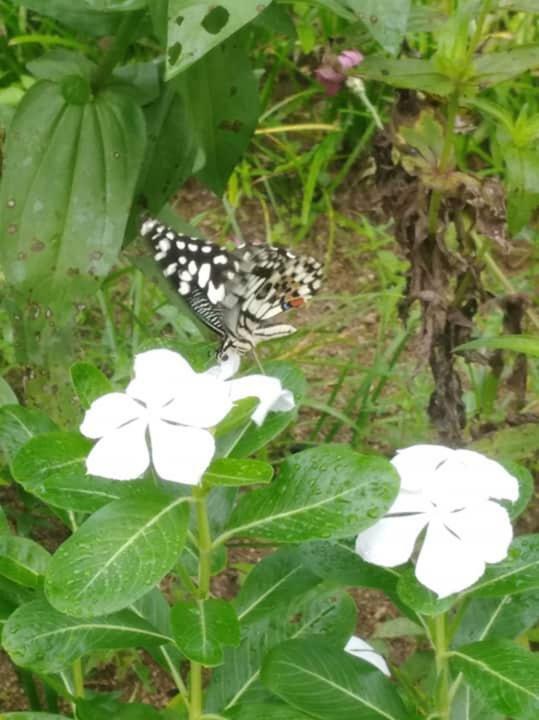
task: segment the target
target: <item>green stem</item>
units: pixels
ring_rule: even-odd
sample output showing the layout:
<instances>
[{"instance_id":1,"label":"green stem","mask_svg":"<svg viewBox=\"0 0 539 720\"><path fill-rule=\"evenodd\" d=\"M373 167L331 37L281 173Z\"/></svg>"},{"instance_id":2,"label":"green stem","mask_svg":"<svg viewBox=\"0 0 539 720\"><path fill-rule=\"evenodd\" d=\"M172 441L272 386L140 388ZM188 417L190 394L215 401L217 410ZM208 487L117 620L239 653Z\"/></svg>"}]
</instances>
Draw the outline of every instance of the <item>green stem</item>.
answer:
<instances>
[{"instance_id":1,"label":"green stem","mask_svg":"<svg viewBox=\"0 0 539 720\"><path fill-rule=\"evenodd\" d=\"M193 491L193 495L196 500L196 510L198 529L199 571L199 579L198 586L199 598L203 600L208 598L210 590L211 564L212 541L209 524L206 502L206 492L203 488L195 487Z\"/></svg>"},{"instance_id":2,"label":"green stem","mask_svg":"<svg viewBox=\"0 0 539 720\"><path fill-rule=\"evenodd\" d=\"M191 661L190 682L190 695L189 716L189 720L200 720L202 715L202 667L200 663Z\"/></svg>"},{"instance_id":3,"label":"green stem","mask_svg":"<svg viewBox=\"0 0 539 720\"><path fill-rule=\"evenodd\" d=\"M38 711L42 710L36 685L32 673L29 671L18 667L17 672L18 676L29 704L32 711Z\"/></svg>"},{"instance_id":4,"label":"green stem","mask_svg":"<svg viewBox=\"0 0 539 720\"><path fill-rule=\"evenodd\" d=\"M81 659L77 659L72 665L72 669L74 685L74 696L80 698L84 698L85 694L84 683L84 679Z\"/></svg>"},{"instance_id":5,"label":"green stem","mask_svg":"<svg viewBox=\"0 0 539 720\"><path fill-rule=\"evenodd\" d=\"M446 131L443 145L438 165L438 174L442 175L447 172L451 158L454 144L454 129L457 112L458 111L459 95L458 90L455 90L452 94L449 99L447 110ZM438 190L431 192L428 214L428 230L430 237L435 237L438 218L442 197L442 193Z\"/></svg>"},{"instance_id":6,"label":"green stem","mask_svg":"<svg viewBox=\"0 0 539 720\"><path fill-rule=\"evenodd\" d=\"M141 13L135 12L125 13L119 25L114 41L102 58L93 78L93 86L95 90L101 89L109 80L115 67L123 58L142 16Z\"/></svg>"},{"instance_id":7,"label":"green stem","mask_svg":"<svg viewBox=\"0 0 539 720\"><path fill-rule=\"evenodd\" d=\"M445 613L435 616L433 623L433 633L435 657L437 676L437 681L435 698L437 713L437 717L441 720L449 720L450 714L449 679L449 672L447 654L447 617Z\"/></svg>"}]
</instances>

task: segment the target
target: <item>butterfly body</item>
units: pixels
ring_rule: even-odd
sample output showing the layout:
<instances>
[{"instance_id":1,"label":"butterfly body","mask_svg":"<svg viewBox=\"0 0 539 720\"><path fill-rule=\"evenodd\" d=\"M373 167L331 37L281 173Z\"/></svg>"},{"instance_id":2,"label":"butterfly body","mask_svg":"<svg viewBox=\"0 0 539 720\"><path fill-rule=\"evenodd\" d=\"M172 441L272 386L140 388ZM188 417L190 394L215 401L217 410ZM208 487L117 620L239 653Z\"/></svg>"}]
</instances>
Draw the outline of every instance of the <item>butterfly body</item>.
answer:
<instances>
[{"instance_id":1,"label":"butterfly body","mask_svg":"<svg viewBox=\"0 0 539 720\"><path fill-rule=\"evenodd\" d=\"M178 233L155 219L146 219L141 226L141 235L149 241L153 249L155 259L162 271L200 320L222 337L220 352L221 357L229 348L243 354L263 340L285 336L295 332L295 327L285 324L270 324L270 320L288 309L301 307L321 287L322 267L314 258L296 255L286 248L264 245L242 246L230 252L211 241Z\"/></svg>"}]
</instances>

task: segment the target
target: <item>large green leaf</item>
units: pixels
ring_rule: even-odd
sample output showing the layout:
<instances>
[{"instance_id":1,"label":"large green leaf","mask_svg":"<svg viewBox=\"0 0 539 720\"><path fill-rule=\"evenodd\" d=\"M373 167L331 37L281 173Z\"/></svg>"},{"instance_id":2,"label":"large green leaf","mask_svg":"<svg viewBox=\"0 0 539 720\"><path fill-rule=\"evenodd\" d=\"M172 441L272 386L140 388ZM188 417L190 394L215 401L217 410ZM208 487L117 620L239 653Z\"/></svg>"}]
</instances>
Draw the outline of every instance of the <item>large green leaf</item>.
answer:
<instances>
[{"instance_id":1,"label":"large green leaf","mask_svg":"<svg viewBox=\"0 0 539 720\"><path fill-rule=\"evenodd\" d=\"M275 703L271 704L265 703L248 703L230 709L226 714L226 718L232 720L261 720L262 717L265 720L312 720L312 716L308 716L294 708L281 703Z\"/></svg>"},{"instance_id":2,"label":"large green leaf","mask_svg":"<svg viewBox=\"0 0 539 720\"><path fill-rule=\"evenodd\" d=\"M366 662L352 657L327 640L310 638L303 640L293 640L282 644L271 651L264 662L261 674L262 683L289 704L322 720L379 720L413 720L403 704L394 686L382 673Z\"/></svg>"},{"instance_id":3,"label":"large green leaf","mask_svg":"<svg viewBox=\"0 0 539 720\"><path fill-rule=\"evenodd\" d=\"M259 111L258 82L251 68L248 54L240 38L236 36L210 52L202 59L177 78L174 85L192 116L190 124L197 132L198 143L206 162L198 174L199 178L219 196L223 193L232 170L243 154L256 127Z\"/></svg>"},{"instance_id":4,"label":"large green leaf","mask_svg":"<svg viewBox=\"0 0 539 720\"><path fill-rule=\"evenodd\" d=\"M50 560L50 554L41 546L31 539L3 534L0 538L0 574L11 581L26 587L34 588L38 586L42 580Z\"/></svg>"},{"instance_id":5,"label":"large green leaf","mask_svg":"<svg viewBox=\"0 0 539 720\"><path fill-rule=\"evenodd\" d=\"M507 595L495 598L475 598L467 605L458 625L453 641L455 647L473 642L487 639L500 638L514 639L526 631L536 623L539 615L539 590L513 595Z\"/></svg>"},{"instance_id":6,"label":"large green leaf","mask_svg":"<svg viewBox=\"0 0 539 720\"><path fill-rule=\"evenodd\" d=\"M158 646L171 641L170 637L164 635L134 613L126 610L104 617L95 618L91 620L79 620L58 612L43 599L30 602L17 609L10 617L5 625L2 637L3 646L15 663L41 673L52 673L61 672L69 667L73 661L91 652L98 650L138 647L145 648Z\"/></svg>"},{"instance_id":7,"label":"large green leaf","mask_svg":"<svg viewBox=\"0 0 539 720\"><path fill-rule=\"evenodd\" d=\"M482 697L487 705L497 711L518 718L528 715L534 718L539 711L539 656L505 640L489 640L464 646L450 653L450 661L456 670L462 673L467 681Z\"/></svg>"},{"instance_id":8,"label":"large green leaf","mask_svg":"<svg viewBox=\"0 0 539 720\"><path fill-rule=\"evenodd\" d=\"M107 693L92 696L77 700L77 720L117 720L164 720L164 715L156 709L146 704L138 703L123 703L117 697L117 693ZM180 717L176 710L175 719Z\"/></svg>"},{"instance_id":9,"label":"large green leaf","mask_svg":"<svg viewBox=\"0 0 539 720\"><path fill-rule=\"evenodd\" d=\"M239 646L240 638L240 629L238 619L234 608L228 601L220 599L210 599L203 601L188 601L180 602L174 605L171 612L172 627L175 640L182 653L191 660L201 663L206 666L215 666L221 664L223 660L223 646Z\"/></svg>"},{"instance_id":10,"label":"large green leaf","mask_svg":"<svg viewBox=\"0 0 539 720\"><path fill-rule=\"evenodd\" d=\"M488 337L477 339L463 344L454 349L458 351L472 349L495 349L510 350L514 352L527 354L533 357L539 357L539 337L520 335L505 335L507 336Z\"/></svg>"},{"instance_id":11,"label":"large green leaf","mask_svg":"<svg viewBox=\"0 0 539 720\"><path fill-rule=\"evenodd\" d=\"M226 648L224 655L224 664L214 671L211 682L206 694L206 710L210 712L226 711L240 703L257 702L264 691L259 682L260 667L267 651L285 640L313 635L328 637L335 647L343 647L353 632L356 624L356 607L350 596L346 592L322 593L317 592L311 597L301 597L291 604L287 611L263 620L243 628L243 637L241 645L237 648Z\"/></svg>"},{"instance_id":12,"label":"large green leaf","mask_svg":"<svg viewBox=\"0 0 539 720\"><path fill-rule=\"evenodd\" d=\"M267 7L272 0L259 0L255 2L245 2L245 0L221 0L213 6L204 0L169 0L168 5L167 80L183 71L247 23L253 19ZM234 72L239 68L232 66Z\"/></svg>"},{"instance_id":13,"label":"large green leaf","mask_svg":"<svg viewBox=\"0 0 539 720\"><path fill-rule=\"evenodd\" d=\"M9 384L4 378L0 376L0 406L18 404L18 400L13 390Z\"/></svg>"},{"instance_id":14,"label":"large green leaf","mask_svg":"<svg viewBox=\"0 0 539 720\"><path fill-rule=\"evenodd\" d=\"M40 411L16 405L5 405L0 408L0 448L9 461L21 447L31 438L40 434L57 430L55 423L46 415Z\"/></svg>"},{"instance_id":15,"label":"large green leaf","mask_svg":"<svg viewBox=\"0 0 539 720\"><path fill-rule=\"evenodd\" d=\"M479 56L474 62L475 75L474 80L482 86L488 86L503 82L531 69L539 67L539 48L537 44L516 46L506 51L486 53Z\"/></svg>"},{"instance_id":16,"label":"large green leaf","mask_svg":"<svg viewBox=\"0 0 539 720\"><path fill-rule=\"evenodd\" d=\"M147 5L147 0L84 0L85 4L95 10L100 11L131 11L143 8Z\"/></svg>"},{"instance_id":17,"label":"large green leaf","mask_svg":"<svg viewBox=\"0 0 539 720\"><path fill-rule=\"evenodd\" d=\"M6 161L0 198L0 233L10 241L0 245L0 255L7 283L35 302L33 314L44 322L54 322L54 315L40 304L58 303L81 293L95 290L97 278L105 276L118 255L144 150L145 128L142 111L125 93L106 90L92 97L87 79L73 74L59 83L39 81L25 95L10 126L6 147Z\"/></svg>"},{"instance_id":18,"label":"large green leaf","mask_svg":"<svg viewBox=\"0 0 539 720\"><path fill-rule=\"evenodd\" d=\"M396 55L406 31L411 4L411 0L345 0L347 6L351 8L359 18L367 27L374 38L378 41L385 51Z\"/></svg>"},{"instance_id":19,"label":"large green leaf","mask_svg":"<svg viewBox=\"0 0 539 720\"><path fill-rule=\"evenodd\" d=\"M44 433L31 439L18 451L12 462L12 472L15 480L23 486L25 490L35 495L47 503L59 508L84 512L92 512L113 501L142 491L145 486L141 481L126 482L114 481L88 475L85 462L93 443L77 433L61 432Z\"/></svg>"},{"instance_id":20,"label":"large green leaf","mask_svg":"<svg viewBox=\"0 0 539 720\"><path fill-rule=\"evenodd\" d=\"M454 604L457 599L457 595L451 595L441 599L432 591L418 581L415 575L415 571L414 567L407 565L401 572L399 580L397 584L397 589L401 602L418 613L425 615L437 615L446 611Z\"/></svg>"},{"instance_id":21,"label":"large green leaf","mask_svg":"<svg viewBox=\"0 0 539 720\"><path fill-rule=\"evenodd\" d=\"M453 85L450 79L437 70L431 60L408 58L392 59L374 55L365 59L360 68L361 72L367 79L382 82L398 88L412 89L419 90L441 96L449 95L453 89Z\"/></svg>"},{"instance_id":22,"label":"large green leaf","mask_svg":"<svg viewBox=\"0 0 539 720\"><path fill-rule=\"evenodd\" d=\"M78 617L94 617L124 608L145 594L172 568L184 545L188 518L186 498L162 496L156 492L151 496L115 501L96 512L58 549L52 558L46 578L45 590L50 603L61 612Z\"/></svg>"},{"instance_id":23,"label":"large green leaf","mask_svg":"<svg viewBox=\"0 0 539 720\"><path fill-rule=\"evenodd\" d=\"M487 567L486 572L479 581L465 592L477 596L504 596L539 588L539 534L518 536L510 546L507 558L501 562Z\"/></svg>"},{"instance_id":24,"label":"large green leaf","mask_svg":"<svg viewBox=\"0 0 539 720\"><path fill-rule=\"evenodd\" d=\"M397 494L399 485L398 475L388 461L381 457L360 455L345 446L327 445L305 451L288 457L281 466L279 474L270 487L257 490L243 496L236 507L221 541L232 536L256 537L279 542L297 542L316 539L350 536L369 526L386 511Z\"/></svg>"},{"instance_id":25,"label":"large green leaf","mask_svg":"<svg viewBox=\"0 0 539 720\"><path fill-rule=\"evenodd\" d=\"M273 467L269 464L265 462L257 460L229 458L224 458L213 461L204 474L204 482L210 485L230 486L234 487L238 486L254 484L266 484L270 482L273 475Z\"/></svg>"},{"instance_id":26,"label":"large green leaf","mask_svg":"<svg viewBox=\"0 0 539 720\"><path fill-rule=\"evenodd\" d=\"M101 370L91 363L85 362L77 362L71 366L70 371L72 383L84 409L88 409L92 402L102 395L112 392L113 388L111 383Z\"/></svg>"},{"instance_id":27,"label":"large green leaf","mask_svg":"<svg viewBox=\"0 0 539 720\"><path fill-rule=\"evenodd\" d=\"M20 5L44 15L55 19L79 32L85 32L96 36L109 35L113 34L118 24L118 20L114 15L96 11L86 4L76 3L71 0L14 0L15 4Z\"/></svg>"}]
</instances>

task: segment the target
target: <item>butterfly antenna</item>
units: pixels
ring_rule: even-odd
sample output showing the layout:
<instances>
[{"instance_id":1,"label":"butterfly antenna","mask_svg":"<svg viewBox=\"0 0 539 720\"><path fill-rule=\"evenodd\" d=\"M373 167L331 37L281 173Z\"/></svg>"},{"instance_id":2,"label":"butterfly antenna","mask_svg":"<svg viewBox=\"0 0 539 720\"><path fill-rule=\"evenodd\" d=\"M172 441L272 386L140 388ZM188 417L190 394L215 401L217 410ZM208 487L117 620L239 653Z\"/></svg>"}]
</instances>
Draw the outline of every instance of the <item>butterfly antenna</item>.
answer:
<instances>
[{"instance_id":1,"label":"butterfly antenna","mask_svg":"<svg viewBox=\"0 0 539 720\"><path fill-rule=\"evenodd\" d=\"M252 353L255 361L258 367L262 374L266 375L266 373L254 346L252 348Z\"/></svg>"}]
</instances>

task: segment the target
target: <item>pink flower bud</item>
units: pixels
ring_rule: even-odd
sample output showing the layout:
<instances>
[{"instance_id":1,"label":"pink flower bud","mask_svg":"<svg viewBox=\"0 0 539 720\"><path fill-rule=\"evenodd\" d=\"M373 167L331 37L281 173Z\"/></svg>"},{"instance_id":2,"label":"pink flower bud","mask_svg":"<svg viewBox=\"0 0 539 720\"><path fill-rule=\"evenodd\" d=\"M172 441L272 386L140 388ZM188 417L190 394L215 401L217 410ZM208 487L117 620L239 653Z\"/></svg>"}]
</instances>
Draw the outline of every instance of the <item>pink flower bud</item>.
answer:
<instances>
[{"instance_id":1,"label":"pink flower bud","mask_svg":"<svg viewBox=\"0 0 539 720\"><path fill-rule=\"evenodd\" d=\"M364 57L359 51L355 50L345 50L338 55L338 59L339 63L344 71L349 70L354 67L358 65L363 61Z\"/></svg>"}]
</instances>

